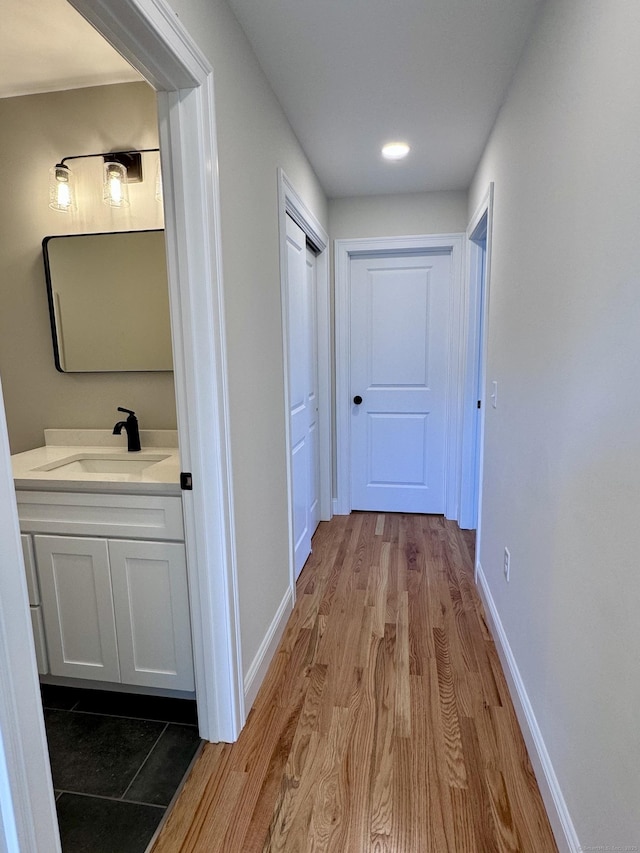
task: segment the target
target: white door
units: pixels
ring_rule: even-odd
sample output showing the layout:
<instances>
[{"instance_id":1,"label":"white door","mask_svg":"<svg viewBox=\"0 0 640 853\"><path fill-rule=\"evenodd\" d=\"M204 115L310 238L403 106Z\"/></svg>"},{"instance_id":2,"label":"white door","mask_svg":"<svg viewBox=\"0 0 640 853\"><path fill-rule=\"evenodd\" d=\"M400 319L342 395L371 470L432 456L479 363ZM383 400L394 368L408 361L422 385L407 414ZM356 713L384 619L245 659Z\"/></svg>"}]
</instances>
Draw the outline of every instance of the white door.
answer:
<instances>
[{"instance_id":1,"label":"white door","mask_svg":"<svg viewBox=\"0 0 640 853\"><path fill-rule=\"evenodd\" d=\"M287 265L287 319L288 323L290 432L295 576L298 576L311 551L311 537L314 530L314 514L318 512L318 478L316 472L317 442L317 391L315 345L315 275L310 275L307 260L306 238L304 232L288 215L286 221Z\"/></svg>"},{"instance_id":2,"label":"white door","mask_svg":"<svg viewBox=\"0 0 640 853\"><path fill-rule=\"evenodd\" d=\"M421 254L351 258L351 504L353 509L429 513L444 513L445 440L449 338L449 308L451 273L450 254Z\"/></svg>"},{"instance_id":3,"label":"white door","mask_svg":"<svg viewBox=\"0 0 640 853\"><path fill-rule=\"evenodd\" d=\"M317 313L316 309L317 297L316 255L308 246L306 254L307 278L308 336L308 365L309 369L308 388L309 428L308 436L310 447L309 510L309 523L311 536L315 532L320 520L320 465L318 423L318 379L317 358L318 344Z\"/></svg>"}]
</instances>

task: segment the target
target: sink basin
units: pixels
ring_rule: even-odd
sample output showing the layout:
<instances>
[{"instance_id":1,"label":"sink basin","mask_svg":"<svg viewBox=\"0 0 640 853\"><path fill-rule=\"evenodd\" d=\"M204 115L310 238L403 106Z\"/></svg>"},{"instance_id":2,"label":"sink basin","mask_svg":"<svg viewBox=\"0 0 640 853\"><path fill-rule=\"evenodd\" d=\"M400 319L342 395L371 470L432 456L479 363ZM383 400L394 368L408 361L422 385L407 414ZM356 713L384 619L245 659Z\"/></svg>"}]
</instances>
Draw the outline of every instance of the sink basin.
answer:
<instances>
[{"instance_id":1,"label":"sink basin","mask_svg":"<svg viewBox=\"0 0 640 853\"><path fill-rule=\"evenodd\" d=\"M123 455L91 453L73 455L33 469L37 471L57 471L61 473L108 474L140 474L149 467L169 457L165 454L137 453L132 457Z\"/></svg>"}]
</instances>

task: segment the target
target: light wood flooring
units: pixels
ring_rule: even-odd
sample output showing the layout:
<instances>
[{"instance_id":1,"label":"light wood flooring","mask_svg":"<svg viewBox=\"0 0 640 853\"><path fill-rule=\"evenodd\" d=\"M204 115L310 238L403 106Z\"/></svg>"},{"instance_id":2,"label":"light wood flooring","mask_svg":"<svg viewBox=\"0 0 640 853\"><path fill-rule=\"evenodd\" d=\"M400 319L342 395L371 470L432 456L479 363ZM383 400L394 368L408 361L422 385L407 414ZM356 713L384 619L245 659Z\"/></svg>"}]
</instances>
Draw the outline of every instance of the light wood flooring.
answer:
<instances>
[{"instance_id":1,"label":"light wood flooring","mask_svg":"<svg viewBox=\"0 0 640 853\"><path fill-rule=\"evenodd\" d=\"M320 525L313 541L314 550L299 579L297 603L267 677L237 744L207 744L153 849L153 853L320 853L555 853L556 848L494 646L473 581L473 535L438 516L354 513Z\"/></svg>"}]
</instances>

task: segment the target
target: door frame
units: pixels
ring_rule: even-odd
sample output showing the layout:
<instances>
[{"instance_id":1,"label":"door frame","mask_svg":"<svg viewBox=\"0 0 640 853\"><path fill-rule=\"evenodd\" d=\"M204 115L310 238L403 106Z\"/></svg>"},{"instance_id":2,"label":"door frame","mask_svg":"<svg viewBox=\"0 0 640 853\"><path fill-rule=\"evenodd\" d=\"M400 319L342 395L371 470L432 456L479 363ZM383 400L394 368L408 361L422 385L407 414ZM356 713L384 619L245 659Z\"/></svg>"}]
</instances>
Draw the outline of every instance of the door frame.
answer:
<instances>
[{"instance_id":1,"label":"door frame","mask_svg":"<svg viewBox=\"0 0 640 853\"><path fill-rule=\"evenodd\" d=\"M459 516L461 486L461 444L464 403L463 382L464 350L461 332L463 313L464 280L463 269L465 235L461 233L437 235L423 235L358 239L343 239L335 241L336 417L336 443L337 489L334 510L335 514L348 514L351 510L351 407L350 364L351 357L350 322L351 259L356 257L389 256L400 253L413 254L424 252L451 255L451 278L446 421L445 458L445 517L457 520Z\"/></svg>"},{"instance_id":2,"label":"door frame","mask_svg":"<svg viewBox=\"0 0 640 853\"><path fill-rule=\"evenodd\" d=\"M295 604L296 581L295 577L293 503L293 482L291 466L291 442L289 418L290 404L289 378L287 245L286 240L286 214L290 216L302 230L317 252L316 259L316 282L318 398L318 436L320 467L320 518L324 521L330 520L332 515L331 341L330 288L328 234L300 196L282 168L278 168L278 198L282 331L284 382L286 467L289 540L290 591Z\"/></svg>"},{"instance_id":3,"label":"door frame","mask_svg":"<svg viewBox=\"0 0 640 853\"><path fill-rule=\"evenodd\" d=\"M481 532L482 488L484 464L484 443L487 396L488 331L494 199L494 183L490 182L482 199L470 219L467 230L468 262L467 325L466 396L463 455L463 477L461 527L476 528L476 575L479 560ZM483 252L478 244L484 238L486 244ZM477 400L481 400L481 409L477 409Z\"/></svg>"},{"instance_id":4,"label":"door frame","mask_svg":"<svg viewBox=\"0 0 640 853\"><path fill-rule=\"evenodd\" d=\"M145 78L158 92L160 144L165 187L165 224L181 467L193 474L194 489L183 494L196 686L201 735L208 740L235 741L245 719L240 640L228 415L217 154L212 68L171 8L162 0L69 0L72 4ZM24 575L21 545L5 415L0 392L0 618L0 847L32 853L43 850L60 851L57 824Z\"/></svg>"}]
</instances>

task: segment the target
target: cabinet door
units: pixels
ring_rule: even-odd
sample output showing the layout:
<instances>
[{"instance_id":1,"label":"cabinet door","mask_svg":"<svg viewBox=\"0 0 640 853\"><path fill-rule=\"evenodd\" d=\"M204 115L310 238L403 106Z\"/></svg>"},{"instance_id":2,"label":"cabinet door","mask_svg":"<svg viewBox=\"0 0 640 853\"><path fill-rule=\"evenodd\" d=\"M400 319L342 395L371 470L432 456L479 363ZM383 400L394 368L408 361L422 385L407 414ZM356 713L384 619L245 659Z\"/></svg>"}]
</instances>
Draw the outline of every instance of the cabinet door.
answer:
<instances>
[{"instance_id":1,"label":"cabinet door","mask_svg":"<svg viewBox=\"0 0 640 853\"><path fill-rule=\"evenodd\" d=\"M41 675L47 675L49 670L42 614L42 608L39 606L31 606L30 610L36 657L38 672Z\"/></svg>"},{"instance_id":2,"label":"cabinet door","mask_svg":"<svg viewBox=\"0 0 640 853\"><path fill-rule=\"evenodd\" d=\"M109 549L117 630L121 677L123 683L192 691L194 687L193 667L185 552L184 545L175 543L143 542L120 540L109 540Z\"/></svg>"},{"instance_id":3,"label":"cabinet door","mask_svg":"<svg viewBox=\"0 0 640 853\"><path fill-rule=\"evenodd\" d=\"M36 606L40 604L40 596L35 563L35 559L33 553L32 537L29 535L22 534L21 538L25 568L28 592L30 606Z\"/></svg>"},{"instance_id":4,"label":"cabinet door","mask_svg":"<svg viewBox=\"0 0 640 853\"><path fill-rule=\"evenodd\" d=\"M50 674L105 681L120 681L108 553L107 540L57 536L35 536L34 540L50 669Z\"/></svg>"}]
</instances>

